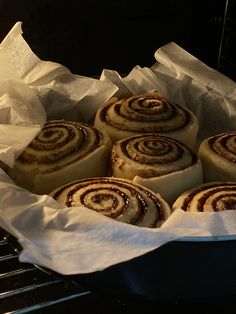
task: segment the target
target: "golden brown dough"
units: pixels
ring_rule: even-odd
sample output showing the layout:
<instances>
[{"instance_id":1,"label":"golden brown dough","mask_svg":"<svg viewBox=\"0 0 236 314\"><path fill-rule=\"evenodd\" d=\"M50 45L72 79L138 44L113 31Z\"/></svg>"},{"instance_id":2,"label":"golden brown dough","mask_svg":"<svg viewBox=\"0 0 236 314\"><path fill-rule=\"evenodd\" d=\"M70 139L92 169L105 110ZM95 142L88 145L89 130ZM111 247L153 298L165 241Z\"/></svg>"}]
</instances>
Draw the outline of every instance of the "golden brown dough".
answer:
<instances>
[{"instance_id":1,"label":"golden brown dough","mask_svg":"<svg viewBox=\"0 0 236 314\"><path fill-rule=\"evenodd\" d=\"M135 135L143 133L156 133L177 139L183 142L188 146L192 148L194 147L198 130L198 122L193 112L164 98L157 93L134 96L119 100L114 99L104 105L97 111L94 124L98 129L107 131L113 142Z\"/></svg>"},{"instance_id":2,"label":"golden brown dough","mask_svg":"<svg viewBox=\"0 0 236 314\"><path fill-rule=\"evenodd\" d=\"M69 183L51 192L50 195L60 203L68 207L75 207L83 206L119 221L143 227L158 227L171 215L171 210L168 204L163 200L161 196L142 186L134 183L130 180L107 177L103 177L99 178L93 178L80 180Z\"/></svg>"},{"instance_id":3,"label":"golden brown dough","mask_svg":"<svg viewBox=\"0 0 236 314\"><path fill-rule=\"evenodd\" d=\"M203 182L202 173L202 166L197 154L181 142L171 138L152 133L134 136L121 140L113 144L111 166L111 175L132 180L137 183L141 184L154 191L160 193L169 204L173 204L177 197L185 191Z\"/></svg>"},{"instance_id":4,"label":"golden brown dough","mask_svg":"<svg viewBox=\"0 0 236 314\"><path fill-rule=\"evenodd\" d=\"M51 120L46 123L40 133L24 151L15 163L14 168L9 170L9 174L15 181L19 185L37 194L43 194L48 193L57 187L68 182L81 178L97 176L103 176L107 174L107 164L111 148L111 141L109 137L105 132L97 130L96 128L82 123L63 120Z\"/></svg>"},{"instance_id":5,"label":"golden brown dough","mask_svg":"<svg viewBox=\"0 0 236 314\"><path fill-rule=\"evenodd\" d=\"M229 132L221 133L206 139L200 144L199 151L199 156L202 161L204 173L204 182L217 181L236 181L236 131Z\"/></svg>"},{"instance_id":6,"label":"golden brown dough","mask_svg":"<svg viewBox=\"0 0 236 314\"><path fill-rule=\"evenodd\" d=\"M193 212L207 212L228 210L232 210L236 209L236 182L210 182L197 186L192 189L185 192L177 199L173 205L173 210L180 208L186 211Z\"/></svg>"}]
</instances>

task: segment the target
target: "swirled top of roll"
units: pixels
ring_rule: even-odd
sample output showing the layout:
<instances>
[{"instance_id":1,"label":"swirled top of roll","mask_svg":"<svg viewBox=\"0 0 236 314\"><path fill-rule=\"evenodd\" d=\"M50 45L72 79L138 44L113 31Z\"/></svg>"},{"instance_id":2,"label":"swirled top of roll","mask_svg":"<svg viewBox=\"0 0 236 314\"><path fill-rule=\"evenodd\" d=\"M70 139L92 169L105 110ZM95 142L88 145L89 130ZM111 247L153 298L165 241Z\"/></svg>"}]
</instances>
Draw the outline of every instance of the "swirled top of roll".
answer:
<instances>
[{"instance_id":1,"label":"swirled top of roll","mask_svg":"<svg viewBox=\"0 0 236 314\"><path fill-rule=\"evenodd\" d=\"M132 171L132 175L131 180L136 175L146 178L164 175L170 173L184 169L191 166L197 162L198 158L197 154L180 141L167 137L152 133L150 134L144 134L130 137L119 141L113 144L112 155L112 167L118 167L119 171L121 171L123 167L128 166L124 173L128 173Z\"/></svg>"},{"instance_id":2,"label":"swirled top of roll","mask_svg":"<svg viewBox=\"0 0 236 314\"><path fill-rule=\"evenodd\" d=\"M209 183L203 184L185 193L179 197L173 205L173 209L180 208L186 211L196 211L201 212L210 211L214 211L231 210L236 209L236 182L213 182Z\"/></svg>"},{"instance_id":3,"label":"swirled top of roll","mask_svg":"<svg viewBox=\"0 0 236 314\"><path fill-rule=\"evenodd\" d=\"M105 143L104 134L94 127L82 123L63 120L51 120L46 123L41 131L20 156L17 161L18 163L29 164L37 164L37 167L40 168L42 173L49 173L58 170L83 158Z\"/></svg>"},{"instance_id":4,"label":"swirled top of roll","mask_svg":"<svg viewBox=\"0 0 236 314\"><path fill-rule=\"evenodd\" d=\"M170 207L168 205L159 195L139 185L132 183L132 181L110 177L101 177L99 178L82 179L65 185L51 192L50 195L59 202L68 207L83 206L117 220L123 222L146 227L158 227L162 222L168 218L171 213Z\"/></svg>"},{"instance_id":5,"label":"swirled top of roll","mask_svg":"<svg viewBox=\"0 0 236 314\"><path fill-rule=\"evenodd\" d=\"M231 131L233 132L226 132L213 136L208 139L207 138L208 144L209 146L212 151L219 156L220 156L228 161L233 162L231 163L236 163L236 131Z\"/></svg>"},{"instance_id":6,"label":"swirled top of roll","mask_svg":"<svg viewBox=\"0 0 236 314\"><path fill-rule=\"evenodd\" d=\"M172 133L183 129L193 122L197 123L195 116L187 109L164 98L157 93L134 96L111 102L109 102L97 111L95 122L96 127L100 128L104 125L114 129L114 137L117 141L115 130L118 131L128 132L128 136L135 135L138 133L162 133L168 136L168 133ZM128 137L124 136L118 139Z\"/></svg>"}]
</instances>

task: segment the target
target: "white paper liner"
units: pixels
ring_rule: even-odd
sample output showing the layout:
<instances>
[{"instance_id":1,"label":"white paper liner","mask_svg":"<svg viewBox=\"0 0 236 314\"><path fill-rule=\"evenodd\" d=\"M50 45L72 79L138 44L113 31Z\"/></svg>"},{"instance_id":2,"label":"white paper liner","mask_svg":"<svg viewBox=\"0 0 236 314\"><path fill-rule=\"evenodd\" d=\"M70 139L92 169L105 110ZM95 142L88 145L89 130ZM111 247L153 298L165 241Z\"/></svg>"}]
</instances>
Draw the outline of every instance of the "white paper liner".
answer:
<instances>
[{"instance_id":1,"label":"white paper liner","mask_svg":"<svg viewBox=\"0 0 236 314\"><path fill-rule=\"evenodd\" d=\"M56 113L53 109L57 103L61 117L67 116L68 111L84 115L83 119L90 119L99 105L115 93L121 97L132 94L139 94L156 90L177 103L185 105L196 113L201 126L198 140L224 130L236 129L235 110L236 94L236 83L205 65L174 43L161 47L155 54L157 61L152 68L143 68L136 66L127 77L123 78L116 71L104 70L101 76L101 81L91 85L91 79L72 75L65 67L50 62L47 74L45 63L34 55L22 37L20 27L16 25L0 47L0 63L8 61L8 65L0 69L0 78L4 74L4 79L17 79L18 83L8 85L9 89L3 90L3 98L13 95L15 87L21 84L34 101L25 101L22 105L23 111L11 116L16 107L22 108L13 101L9 102L7 109L0 98L0 108L4 118L0 126L7 129L26 123L30 130L37 125L37 133L44 121L45 114L36 97L29 94L36 92L50 117ZM21 261L38 264L64 274L90 273L144 254L161 246L167 242L187 237L193 237L217 240L222 236L231 238L235 235L236 225L236 211L213 213L188 213L179 209L174 212L161 228L152 229L133 226L110 219L85 208L64 208L49 196L41 196L35 195L15 185L2 169L0 175L0 226L4 228L17 237L23 248L20 258ZM20 139L5 134L4 138L0 142L0 157L6 162L8 151L12 151L17 155L27 143L18 143ZM74 94L77 86L83 86L82 91L78 97ZM18 104L26 94L20 95L14 98ZM96 100L101 88L104 93L103 97ZM34 136L31 131L27 141ZM15 72L12 68L17 71L17 78L13 77ZM31 110L36 103L37 111ZM92 87L86 95L87 86ZM18 129L13 132L15 137Z\"/></svg>"},{"instance_id":2,"label":"white paper liner","mask_svg":"<svg viewBox=\"0 0 236 314\"><path fill-rule=\"evenodd\" d=\"M7 80L0 80L0 161L2 161L9 166L12 167L15 160L25 148L40 131L46 120L46 115L45 111L33 90L21 82L11 79Z\"/></svg>"}]
</instances>

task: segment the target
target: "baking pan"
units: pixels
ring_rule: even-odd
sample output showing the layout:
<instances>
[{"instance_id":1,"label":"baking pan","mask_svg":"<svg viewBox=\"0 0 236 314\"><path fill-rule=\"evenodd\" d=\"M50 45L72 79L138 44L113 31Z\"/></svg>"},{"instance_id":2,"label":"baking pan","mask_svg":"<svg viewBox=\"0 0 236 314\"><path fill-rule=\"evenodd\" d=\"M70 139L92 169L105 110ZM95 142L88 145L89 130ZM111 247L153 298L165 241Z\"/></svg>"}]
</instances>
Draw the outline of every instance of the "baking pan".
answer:
<instances>
[{"instance_id":1,"label":"baking pan","mask_svg":"<svg viewBox=\"0 0 236 314\"><path fill-rule=\"evenodd\" d=\"M235 270L236 260L236 236L222 236L217 238L211 237L185 237L181 240L172 241L159 248L131 260L114 265L104 270L87 274L71 275L64 276L38 265L34 265L50 275L50 273L66 280L72 281L80 287L95 292L121 298L141 299L146 301L174 303L205 302L213 302L236 296L236 274ZM15 238L7 232L6 237L9 244L20 254L21 247Z\"/></svg>"},{"instance_id":2,"label":"baking pan","mask_svg":"<svg viewBox=\"0 0 236 314\"><path fill-rule=\"evenodd\" d=\"M137 258L113 266L99 272L74 276L67 276L74 280L84 287L94 291L126 297L130 297L140 298L151 301L168 302L201 302L205 300L215 300L236 295L236 274L235 270L236 260L236 237L222 237L219 241L209 237L210 238L187 238L182 241L176 241L170 242L157 249Z\"/></svg>"}]
</instances>

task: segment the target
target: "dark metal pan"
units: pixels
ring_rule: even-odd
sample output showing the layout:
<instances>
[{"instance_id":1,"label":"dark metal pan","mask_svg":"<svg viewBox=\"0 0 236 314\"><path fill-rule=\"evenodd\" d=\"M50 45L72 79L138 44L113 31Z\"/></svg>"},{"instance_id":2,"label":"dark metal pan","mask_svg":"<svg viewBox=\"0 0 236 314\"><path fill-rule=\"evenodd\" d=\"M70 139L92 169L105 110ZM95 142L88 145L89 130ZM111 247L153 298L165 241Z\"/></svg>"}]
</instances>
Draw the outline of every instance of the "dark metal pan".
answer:
<instances>
[{"instance_id":1,"label":"dark metal pan","mask_svg":"<svg viewBox=\"0 0 236 314\"><path fill-rule=\"evenodd\" d=\"M66 280L72 281L80 287L96 292L116 297L125 298L131 298L157 302L177 303L215 301L236 296L236 273L235 269L236 261L236 238L232 236L215 239L211 237L199 238L184 238L183 241L173 241L166 244L159 248L134 259L114 265L104 270L86 274L63 276L52 271L36 265L43 271L61 277ZM19 253L22 249L14 237L7 233L8 243Z\"/></svg>"},{"instance_id":2,"label":"dark metal pan","mask_svg":"<svg viewBox=\"0 0 236 314\"><path fill-rule=\"evenodd\" d=\"M146 254L123 263L118 264L101 271L84 275L68 276L86 288L91 290L125 297L129 296L141 298L145 300L171 302L195 302L213 299L217 299L236 295L236 273L235 269L236 261L236 240L232 237L235 240L224 240L216 241L212 240L196 241L174 241L166 244L160 248Z\"/></svg>"}]
</instances>

